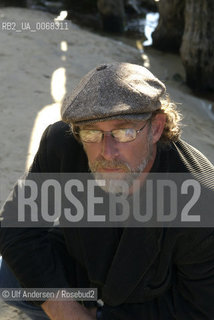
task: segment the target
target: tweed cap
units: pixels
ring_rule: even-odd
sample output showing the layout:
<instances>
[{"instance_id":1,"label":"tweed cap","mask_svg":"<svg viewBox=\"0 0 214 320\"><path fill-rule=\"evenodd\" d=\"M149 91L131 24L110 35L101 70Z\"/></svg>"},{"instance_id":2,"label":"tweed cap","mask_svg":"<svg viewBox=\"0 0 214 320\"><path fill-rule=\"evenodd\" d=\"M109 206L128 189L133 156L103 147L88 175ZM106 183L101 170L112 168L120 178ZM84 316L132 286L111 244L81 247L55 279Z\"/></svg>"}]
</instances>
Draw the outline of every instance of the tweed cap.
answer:
<instances>
[{"instance_id":1,"label":"tweed cap","mask_svg":"<svg viewBox=\"0 0 214 320\"><path fill-rule=\"evenodd\" d=\"M97 67L85 75L80 82L71 95L64 100L61 110L62 120L68 123L75 124L81 124L91 122L103 121L111 119L148 119L152 112L160 108L160 102L159 98L165 93L166 89L164 84L159 80L148 70L142 66L128 63L112 63L110 64L104 64Z\"/></svg>"}]
</instances>

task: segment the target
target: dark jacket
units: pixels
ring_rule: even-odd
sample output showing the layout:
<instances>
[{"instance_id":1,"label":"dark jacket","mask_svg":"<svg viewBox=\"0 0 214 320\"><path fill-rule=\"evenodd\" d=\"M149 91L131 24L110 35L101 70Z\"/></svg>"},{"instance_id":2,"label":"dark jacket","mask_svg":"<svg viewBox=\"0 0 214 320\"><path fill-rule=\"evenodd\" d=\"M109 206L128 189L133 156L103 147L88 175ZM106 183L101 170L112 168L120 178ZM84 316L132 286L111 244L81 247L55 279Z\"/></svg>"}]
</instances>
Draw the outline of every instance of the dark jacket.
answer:
<instances>
[{"instance_id":1,"label":"dark jacket","mask_svg":"<svg viewBox=\"0 0 214 320\"><path fill-rule=\"evenodd\" d=\"M187 319L191 320L214 319L214 234L212 228L126 228L122 231L115 228L65 228L56 233L53 229L42 228L1 228L0 237L0 246L1 254L24 287L50 288L71 287L98 287L99 296L104 302L102 313L102 319L129 320L133 319L160 320L172 319L181 320ZM31 169L32 172L88 172L87 159L82 147L72 136L67 125L61 121L48 127L44 133ZM213 178L213 167L205 157L186 143L180 140L167 149L159 151L153 169L158 172L201 172L210 171ZM5 205L1 214L3 218L7 215L16 215L16 188L13 195ZM207 188L212 191L212 179Z\"/></svg>"}]
</instances>

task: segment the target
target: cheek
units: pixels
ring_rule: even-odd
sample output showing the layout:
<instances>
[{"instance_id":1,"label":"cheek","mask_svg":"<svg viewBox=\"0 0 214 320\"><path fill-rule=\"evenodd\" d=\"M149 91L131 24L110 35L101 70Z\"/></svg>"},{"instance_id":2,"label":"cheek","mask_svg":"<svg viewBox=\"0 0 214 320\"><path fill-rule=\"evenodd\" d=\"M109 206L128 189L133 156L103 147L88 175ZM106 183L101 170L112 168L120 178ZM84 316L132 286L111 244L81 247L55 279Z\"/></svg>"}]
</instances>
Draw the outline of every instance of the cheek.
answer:
<instances>
[{"instance_id":1,"label":"cheek","mask_svg":"<svg viewBox=\"0 0 214 320\"><path fill-rule=\"evenodd\" d=\"M98 148L97 144L83 144L83 147L89 161L92 162L99 156L100 151L99 150L99 146Z\"/></svg>"},{"instance_id":2,"label":"cheek","mask_svg":"<svg viewBox=\"0 0 214 320\"><path fill-rule=\"evenodd\" d=\"M132 143L123 146L120 150L120 159L128 163L131 168L134 168L140 164L144 156L144 152L142 147L142 143L141 145L132 142Z\"/></svg>"},{"instance_id":3,"label":"cheek","mask_svg":"<svg viewBox=\"0 0 214 320\"><path fill-rule=\"evenodd\" d=\"M132 156L130 158L130 165L134 168L135 168L140 165L142 161L145 157L145 152L143 152L142 147L141 148L137 148L133 150L131 154Z\"/></svg>"},{"instance_id":4,"label":"cheek","mask_svg":"<svg viewBox=\"0 0 214 320\"><path fill-rule=\"evenodd\" d=\"M131 168L135 168L139 166L144 160L148 158L148 156L151 151L149 145L149 141L146 140L146 137L145 139L141 139L137 140L136 141L126 145L123 150L121 148L121 159L127 162Z\"/></svg>"}]
</instances>

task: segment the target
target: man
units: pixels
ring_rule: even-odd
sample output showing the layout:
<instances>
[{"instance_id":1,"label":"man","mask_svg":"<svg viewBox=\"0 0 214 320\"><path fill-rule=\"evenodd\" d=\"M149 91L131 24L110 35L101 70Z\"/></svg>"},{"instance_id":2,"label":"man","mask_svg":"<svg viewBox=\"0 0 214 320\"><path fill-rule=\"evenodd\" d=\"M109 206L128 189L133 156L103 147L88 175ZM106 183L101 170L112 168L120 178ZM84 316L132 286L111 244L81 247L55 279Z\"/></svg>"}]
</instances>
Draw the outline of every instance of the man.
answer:
<instances>
[{"instance_id":1,"label":"man","mask_svg":"<svg viewBox=\"0 0 214 320\"><path fill-rule=\"evenodd\" d=\"M0 234L0 248L4 261L4 268L9 272L8 266L13 271L21 286L28 288L98 288L98 299L102 301L102 305L91 302L81 304L75 301L57 301L49 299L38 303L51 319L113 319L118 320L145 319L149 320L182 319L214 319L213 297L214 293L214 235L212 227L208 228L163 228L161 224L156 228L145 228L141 223L142 228L63 228L59 230L42 228L2 228ZM112 63L97 67L85 76L74 91L64 102L62 108L62 118L64 122L59 122L48 127L43 135L38 152L31 168L32 173L74 173L91 171L96 179L113 174L128 185L128 194L130 198L135 195L134 184L137 179L141 191L145 189L147 175L160 172L166 176L175 173L181 175L185 173L197 178L206 194L213 195L213 166L201 153L180 139L180 117L175 106L166 95L164 84L143 67L127 63ZM17 220L17 189L5 205L2 211L3 222L9 216ZM29 314L30 304L24 303L25 311L34 319L39 316L41 320L47 318L38 307L32 306ZM109 181L103 187L108 194L112 193L111 185ZM204 179L204 172L208 173L209 182ZM2 286L7 287L8 279ZM156 211L161 203L156 203ZM209 210L207 201L205 211Z\"/></svg>"}]
</instances>

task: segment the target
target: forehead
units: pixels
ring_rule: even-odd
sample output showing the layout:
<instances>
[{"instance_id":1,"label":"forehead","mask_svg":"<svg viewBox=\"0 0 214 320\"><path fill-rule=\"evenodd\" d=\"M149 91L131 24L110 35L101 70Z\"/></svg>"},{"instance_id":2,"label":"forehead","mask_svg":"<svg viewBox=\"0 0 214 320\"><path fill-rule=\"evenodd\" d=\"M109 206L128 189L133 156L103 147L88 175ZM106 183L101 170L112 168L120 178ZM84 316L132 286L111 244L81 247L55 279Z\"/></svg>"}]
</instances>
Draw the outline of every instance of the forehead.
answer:
<instances>
[{"instance_id":1,"label":"forehead","mask_svg":"<svg viewBox=\"0 0 214 320\"><path fill-rule=\"evenodd\" d=\"M117 119L115 120L102 121L80 125L80 129L86 129L105 130L111 130L119 128L137 128L139 125L144 123L144 121L140 121L132 120L134 121L128 120L124 120L120 119L120 120Z\"/></svg>"}]
</instances>

